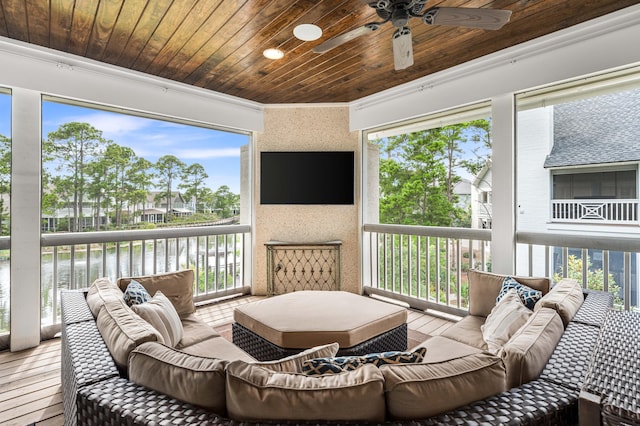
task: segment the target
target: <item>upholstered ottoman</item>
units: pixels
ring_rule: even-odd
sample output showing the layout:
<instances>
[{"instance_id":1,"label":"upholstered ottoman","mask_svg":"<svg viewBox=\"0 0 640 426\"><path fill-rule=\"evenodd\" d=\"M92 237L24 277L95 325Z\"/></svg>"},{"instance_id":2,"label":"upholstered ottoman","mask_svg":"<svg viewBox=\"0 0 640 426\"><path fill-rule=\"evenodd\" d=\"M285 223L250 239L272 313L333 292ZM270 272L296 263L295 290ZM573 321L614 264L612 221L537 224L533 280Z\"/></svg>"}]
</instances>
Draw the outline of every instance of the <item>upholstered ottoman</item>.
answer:
<instances>
[{"instance_id":1,"label":"upholstered ottoman","mask_svg":"<svg viewBox=\"0 0 640 426\"><path fill-rule=\"evenodd\" d=\"M343 291L300 291L272 297L237 307L234 312L233 343L261 361L277 359L294 354L311 347L337 342L340 346L339 355L360 355L368 353L397 350L402 351L407 349L407 310L399 306Z\"/></svg>"}]
</instances>

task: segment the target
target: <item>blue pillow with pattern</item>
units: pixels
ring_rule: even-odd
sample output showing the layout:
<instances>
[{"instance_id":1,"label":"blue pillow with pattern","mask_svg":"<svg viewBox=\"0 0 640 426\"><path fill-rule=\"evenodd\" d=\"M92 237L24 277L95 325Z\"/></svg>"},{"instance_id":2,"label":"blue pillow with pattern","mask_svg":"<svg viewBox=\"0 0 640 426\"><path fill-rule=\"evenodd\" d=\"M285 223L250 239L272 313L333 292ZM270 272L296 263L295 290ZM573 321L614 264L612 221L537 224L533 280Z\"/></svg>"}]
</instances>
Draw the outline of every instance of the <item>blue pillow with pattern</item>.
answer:
<instances>
[{"instance_id":1,"label":"blue pillow with pattern","mask_svg":"<svg viewBox=\"0 0 640 426\"><path fill-rule=\"evenodd\" d=\"M353 370L367 363L371 363L378 367L385 364L393 364L418 363L422 361L426 352L426 348L419 348L412 352L391 351L380 353L373 353L361 356L347 356L339 357L317 358L304 361L302 367L302 373L309 375L334 374Z\"/></svg>"},{"instance_id":2,"label":"blue pillow with pattern","mask_svg":"<svg viewBox=\"0 0 640 426\"><path fill-rule=\"evenodd\" d=\"M133 279L128 285L124 293L124 299L128 306L131 306L141 304L149 301L153 298L148 291L138 282Z\"/></svg>"},{"instance_id":3,"label":"blue pillow with pattern","mask_svg":"<svg viewBox=\"0 0 640 426\"><path fill-rule=\"evenodd\" d=\"M541 291L532 288L518 282L513 277L507 276L504 280L496 302L497 303L507 294L510 289L515 289L523 304L532 311L537 301L541 299L543 295Z\"/></svg>"},{"instance_id":4,"label":"blue pillow with pattern","mask_svg":"<svg viewBox=\"0 0 640 426\"><path fill-rule=\"evenodd\" d=\"M390 351L388 352L368 354L363 356L363 363L372 363L378 367L387 364L394 364L417 363L422 362L426 353L426 348L421 347L412 352Z\"/></svg>"},{"instance_id":5,"label":"blue pillow with pattern","mask_svg":"<svg viewBox=\"0 0 640 426\"><path fill-rule=\"evenodd\" d=\"M302 373L309 375L335 374L354 370L363 364L360 356L343 356L341 357L314 358L303 362L302 367Z\"/></svg>"}]
</instances>

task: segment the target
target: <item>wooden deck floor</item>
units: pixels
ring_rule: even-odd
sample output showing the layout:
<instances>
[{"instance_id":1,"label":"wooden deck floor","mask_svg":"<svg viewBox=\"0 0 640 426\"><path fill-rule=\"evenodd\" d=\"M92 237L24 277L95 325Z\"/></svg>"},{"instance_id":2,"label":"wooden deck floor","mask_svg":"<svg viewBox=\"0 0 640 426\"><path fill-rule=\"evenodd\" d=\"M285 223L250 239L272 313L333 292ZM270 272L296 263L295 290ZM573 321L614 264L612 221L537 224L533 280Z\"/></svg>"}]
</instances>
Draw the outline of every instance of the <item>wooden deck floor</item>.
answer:
<instances>
[{"instance_id":1,"label":"wooden deck floor","mask_svg":"<svg viewBox=\"0 0 640 426\"><path fill-rule=\"evenodd\" d=\"M18 352L0 352L0 425L23 426L35 423L39 426L63 425L63 410L60 380L61 355L59 338L43 342L36 348ZM428 335L438 335L454 323L450 320L430 315L409 309L408 316L409 340L418 341ZM198 307L197 315L214 327L220 327L232 322L234 307L260 299L260 297L248 296Z\"/></svg>"}]
</instances>

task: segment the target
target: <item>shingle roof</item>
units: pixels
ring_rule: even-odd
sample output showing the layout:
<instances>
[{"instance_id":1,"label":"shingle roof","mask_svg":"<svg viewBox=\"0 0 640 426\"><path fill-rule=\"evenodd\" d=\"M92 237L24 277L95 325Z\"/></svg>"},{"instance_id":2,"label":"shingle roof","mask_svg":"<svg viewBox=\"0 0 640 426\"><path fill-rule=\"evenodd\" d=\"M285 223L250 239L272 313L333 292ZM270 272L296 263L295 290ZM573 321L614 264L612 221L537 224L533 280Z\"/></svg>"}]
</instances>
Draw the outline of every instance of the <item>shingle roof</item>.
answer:
<instances>
[{"instance_id":1,"label":"shingle roof","mask_svg":"<svg viewBox=\"0 0 640 426\"><path fill-rule=\"evenodd\" d=\"M561 104L554 106L554 145L545 162L544 167L554 167L636 161L640 160L640 88Z\"/></svg>"}]
</instances>

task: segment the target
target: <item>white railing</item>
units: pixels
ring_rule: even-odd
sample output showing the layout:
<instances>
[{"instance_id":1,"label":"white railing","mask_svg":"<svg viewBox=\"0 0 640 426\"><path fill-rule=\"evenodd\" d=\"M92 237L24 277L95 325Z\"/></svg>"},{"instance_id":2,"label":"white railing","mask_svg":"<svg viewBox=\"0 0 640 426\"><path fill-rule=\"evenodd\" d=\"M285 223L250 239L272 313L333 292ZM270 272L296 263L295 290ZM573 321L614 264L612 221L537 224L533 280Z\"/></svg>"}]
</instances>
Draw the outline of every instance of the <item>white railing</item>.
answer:
<instances>
[{"instance_id":1,"label":"white railing","mask_svg":"<svg viewBox=\"0 0 640 426\"><path fill-rule=\"evenodd\" d=\"M245 268L249 264L250 242L248 225L230 225L226 226L208 226L143 230L43 234L41 239L42 326L56 325L59 321L59 290L86 288L98 277L107 277L114 281L121 277L146 275L192 268L195 274L194 298L196 302L237 293L249 293L250 287Z\"/></svg>"},{"instance_id":2,"label":"white railing","mask_svg":"<svg viewBox=\"0 0 640 426\"><path fill-rule=\"evenodd\" d=\"M364 228L363 251L363 277L365 293L386 296L406 303L417 309L432 309L463 316L468 308L468 281L466 271L470 268L491 271L491 230L392 225L366 224ZM640 238L592 237L542 233L516 232L517 275L550 277L553 281L568 277L574 279L587 289L613 292L616 308L627 310L640 310Z\"/></svg>"},{"instance_id":3,"label":"white railing","mask_svg":"<svg viewBox=\"0 0 640 426\"><path fill-rule=\"evenodd\" d=\"M640 239L617 237L566 235L526 232L516 232L518 261L518 274L523 275L569 278L575 279L586 289L609 291L614 294L615 304L619 309L630 310L639 310L640 289L638 271L640 256Z\"/></svg>"},{"instance_id":4,"label":"white railing","mask_svg":"<svg viewBox=\"0 0 640 426\"><path fill-rule=\"evenodd\" d=\"M561 199L551 200L551 220L554 222L572 222L591 223L595 222L609 224L638 224L638 207L639 201L636 199L573 199L569 200Z\"/></svg>"},{"instance_id":5,"label":"white railing","mask_svg":"<svg viewBox=\"0 0 640 426\"><path fill-rule=\"evenodd\" d=\"M433 309L457 315L464 315L468 307L468 284L466 271L470 268L490 271L490 247L491 231L480 229L368 224L364 226L363 251L365 292L394 298L403 301L416 308L423 309Z\"/></svg>"}]
</instances>

